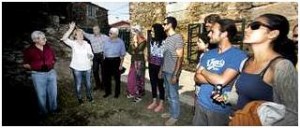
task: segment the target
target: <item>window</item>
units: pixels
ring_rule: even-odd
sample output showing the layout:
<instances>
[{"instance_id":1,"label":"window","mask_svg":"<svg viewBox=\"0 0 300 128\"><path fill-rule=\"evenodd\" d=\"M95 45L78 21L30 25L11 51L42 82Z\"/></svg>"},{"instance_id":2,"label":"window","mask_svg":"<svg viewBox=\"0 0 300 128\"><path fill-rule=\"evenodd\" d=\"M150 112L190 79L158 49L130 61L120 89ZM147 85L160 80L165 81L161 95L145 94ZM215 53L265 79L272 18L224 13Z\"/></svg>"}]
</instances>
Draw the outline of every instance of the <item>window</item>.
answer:
<instances>
[{"instance_id":1,"label":"window","mask_svg":"<svg viewBox=\"0 0 300 128\"><path fill-rule=\"evenodd\" d=\"M87 15L90 17L96 17L96 10L93 6L89 5L87 5Z\"/></svg>"}]
</instances>

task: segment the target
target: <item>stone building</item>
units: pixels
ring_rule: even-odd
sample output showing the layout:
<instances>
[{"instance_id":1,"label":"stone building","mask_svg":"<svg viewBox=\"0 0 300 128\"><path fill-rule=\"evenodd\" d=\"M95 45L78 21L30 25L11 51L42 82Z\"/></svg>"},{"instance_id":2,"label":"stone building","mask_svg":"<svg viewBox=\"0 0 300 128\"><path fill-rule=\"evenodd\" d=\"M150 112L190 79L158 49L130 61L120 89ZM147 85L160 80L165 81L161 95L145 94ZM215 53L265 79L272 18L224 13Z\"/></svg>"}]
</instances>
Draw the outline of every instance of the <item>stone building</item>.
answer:
<instances>
[{"instance_id":1,"label":"stone building","mask_svg":"<svg viewBox=\"0 0 300 128\"><path fill-rule=\"evenodd\" d=\"M173 16L178 20L178 24L177 31L183 35L185 44L188 44L188 26L191 24L203 23L206 16L210 14L219 14L223 18L228 18L241 22L237 24L237 26L240 32L239 40L242 40L243 35L242 24L241 20L245 20L244 25L246 25L252 20L256 17L262 14L267 13L273 13L280 14L284 16L289 20L290 24L290 33L289 37L291 37L291 33L292 29L298 22L298 2L173 2L155 3L153 2L149 3L139 2L135 2L130 4L130 20L133 25L137 23L141 25L145 29L151 29L151 25L155 22L162 23L164 18L167 16ZM239 41L236 46L241 46L244 50L248 50L247 46L245 46ZM195 42L197 41L197 37L193 37L192 42ZM189 46L195 46L195 43L194 43ZM193 51L195 51L195 47L193 47ZM186 53L189 49L185 50ZM185 56L187 55L185 52Z\"/></svg>"},{"instance_id":2,"label":"stone building","mask_svg":"<svg viewBox=\"0 0 300 128\"><path fill-rule=\"evenodd\" d=\"M182 33L186 41L187 38L187 28L188 24L195 23L203 23L204 17L212 13L219 14L224 18L230 18L236 20L244 19L248 22L259 15L265 13L275 13L280 14L287 17L290 22L290 30L298 21L298 2L213 2L215 3L207 2L177 2L157 3L153 2L149 3L141 2L130 2L130 21L134 24L138 23L145 28L149 28L154 22L158 22L162 23L163 19L167 16L174 16L179 22L178 26L178 30Z\"/></svg>"},{"instance_id":3,"label":"stone building","mask_svg":"<svg viewBox=\"0 0 300 128\"><path fill-rule=\"evenodd\" d=\"M129 7L130 19L131 25L136 25L138 24L143 27L144 32L146 32L146 30L151 29L151 25L155 23L162 23L166 15L166 11L165 4L164 2L131 2L129 3Z\"/></svg>"},{"instance_id":4,"label":"stone building","mask_svg":"<svg viewBox=\"0 0 300 128\"><path fill-rule=\"evenodd\" d=\"M84 28L91 28L93 25L98 24L101 29L104 33L107 33L109 28L108 19L108 10L92 3L88 2L75 2L71 4L68 7L70 11L71 9L70 15L71 19L76 21L78 24Z\"/></svg>"}]
</instances>

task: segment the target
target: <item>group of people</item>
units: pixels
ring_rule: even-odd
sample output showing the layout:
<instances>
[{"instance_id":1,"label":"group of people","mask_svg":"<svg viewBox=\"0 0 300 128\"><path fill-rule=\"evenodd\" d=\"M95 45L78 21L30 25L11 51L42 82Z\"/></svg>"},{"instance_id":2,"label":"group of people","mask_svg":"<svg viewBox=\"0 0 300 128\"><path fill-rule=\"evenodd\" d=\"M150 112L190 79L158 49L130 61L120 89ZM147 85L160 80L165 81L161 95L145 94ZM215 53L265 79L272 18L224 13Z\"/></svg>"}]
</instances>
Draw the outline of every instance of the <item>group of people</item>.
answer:
<instances>
[{"instance_id":1,"label":"group of people","mask_svg":"<svg viewBox=\"0 0 300 128\"><path fill-rule=\"evenodd\" d=\"M133 36L133 42L134 43L130 44L131 54L132 55L130 68L128 76L127 91L127 98L133 98L133 102L138 102L142 100L142 97L145 93L145 65L148 61L149 69L149 73L152 92L152 99L151 103L146 108L155 112L159 112L163 111L165 98L166 96L169 103L169 112L161 114L163 118L168 118L164 125L173 125L178 119L180 113L179 94L178 92L179 88L179 78L181 71L183 59L183 47L184 45L182 36L175 31L177 24L177 20L173 17L166 17L163 24L153 23L151 33L152 37L147 44L146 39L143 35L141 29L138 25L132 28ZM147 50L147 45L149 46L148 51Z\"/></svg>"},{"instance_id":2,"label":"group of people","mask_svg":"<svg viewBox=\"0 0 300 128\"><path fill-rule=\"evenodd\" d=\"M209 39L209 44L200 38L197 44L201 53L194 79L196 83L196 95L195 110L193 120L193 125L209 126L214 125L228 125L230 118L234 111L241 109L251 101L260 100L277 103L286 106L286 113L283 119L272 124L273 125L298 125L298 85L297 72L295 66L297 59L296 49L285 49L288 48L295 48L295 44L288 39L289 23L285 17L277 14L263 14L256 18L246 27L243 42L251 47L253 54L249 55L244 51L233 46L233 40L237 33L237 28L234 21L230 19L223 19L215 14L205 17L205 24ZM133 39L129 46L131 56L131 63L128 76L126 90L127 98L133 99L133 102L139 102L145 94L145 75L146 63L148 63L150 80L152 92L152 99L146 108L158 112L163 112L165 101L167 101L169 108L167 112L162 114L161 117L169 119L163 124L168 125L174 125L178 120L180 115L179 88L179 78L181 73L184 54L184 44L183 37L175 31L177 24L176 18L167 16L162 24L157 23L152 25L151 33L152 37L148 43L144 36L141 27L132 27ZM72 49L72 59L70 65L73 74L75 91L80 105L84 102L80 92L82 78L85 82L87 98L89 102L93 102L91 79L91 70L93 70L93 74L95 81L95 89L106 90L103 99L111 95L111 77L114 77L115 83L115 89L114 98L120 97L120 78L124 57L126 52L124 42L118 36L118 28L111 28L108 36L100 33L99 25L93 26L93 34L86 33L73 22L69 24L69 29L63 36L61 40ZM53 51L46 42L46 38L44 33L40 31L33 31L32 38L34 44L24 51L24 67L31 70L33 83L38 96L41 113L46 114L48 111L53 112L57 109L57 98L56 73L54 69L55 59L55 55ZM90 42L84 41L85 36ZM222 90L216 94L216 89ZM74 39L69 37L73 33ZM297 36L295 32L292 37ZM296 42L297 37L292 40Z\"/></svg>"},{"instance_id":3,"label":"group of people","mask_svg":"<svg viewBox=\"0 0 300 128\"><path fill-rule=\"evenodd\" d=\"M298 125L298 85L297 72L294 64L297 64L297 55L295 45L287 36L289 31L289 22L285 17L277 14L263 14L256 18L246 27L243 42L251 47L253 54L248 56L245 52L235 48L232 45L232 39L235 35L237 31L234 21L227 19L220 19L215 21L212 25L209 31L210 43L218 43L218 48L207 50L200 57L199 62L195 76L195 82L197 83L196 92L197 96L195 106L195 114L193 120L193 125L209 126L214 125L228 125L231 116L235 111L243 109L246 105L252 101L262 101L275 103L286 106L286 114L277 120L273 121L271 125ZM202 41L198 45L200 49L206 49ZM222 91L216 94L217 89Z\"/></svg>"},{"instance_id":4,"label":"group of people","mask_svg":"<svg viewBox=\"0 0 300 128\"><path fill-rule=\"evenodd\" d=\"M69 24L69 28L63 36L61 40L72 49L72 54L70 66L74 79L74 85L75 91L79 104L82 104L84 101L81 95L81 86L83 81L86 88L86 94L89 102L95 102L92 93L91 76L91 72L93 69L93 75L95 79L95 86L94 90L100 89L105 91L104 99L111 94L111 78L113 75L116 85L114 98L118 98L120 94L120 79L122 68L123 58L125 55L125 46L123 41L118 36L118 28L111 28L108 36L100 33L99 25L94 26L93 29L94 34L90 34L83 31L82 29L78 28L74 22ZM40 111L39 112L41 115L45 115L50 112L56 112L58 107L57 106L57 75L54 69L54 65L56 61L54 50L49 47L45 34L40 31L34 31L31 36L34 44L24 50L24 62L23 67L31 71L32 80L37 94ZM85 38L89 39L90 43L83 39ZM102 75L104 71L106 75Z\"/></svg>"}]
</instances>

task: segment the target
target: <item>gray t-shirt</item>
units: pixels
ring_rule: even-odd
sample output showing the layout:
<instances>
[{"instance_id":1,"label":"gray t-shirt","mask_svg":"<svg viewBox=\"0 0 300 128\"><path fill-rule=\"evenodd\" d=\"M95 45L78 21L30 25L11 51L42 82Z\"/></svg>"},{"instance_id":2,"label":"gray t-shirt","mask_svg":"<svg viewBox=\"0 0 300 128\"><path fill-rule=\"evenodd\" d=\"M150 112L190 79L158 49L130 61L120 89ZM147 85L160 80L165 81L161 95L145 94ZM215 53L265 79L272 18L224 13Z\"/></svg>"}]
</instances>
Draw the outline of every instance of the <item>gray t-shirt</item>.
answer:
<instances>
[{"instance_id":1,"label":"gray t-shirt","mask_svg":"<svg viewBox=\"0 0 300 128\"><path fill-rule=\"evenodd\" d=\"M176 64L176 60L178 56L176 53L176 50L182 48L183 48L184 45L182 36L179 34L173 34L175 35L168 36L165 41L164 48L163 56L164 56L163 70L162 71L169 73L173 73Z\"/></svg>"}]
</instances>

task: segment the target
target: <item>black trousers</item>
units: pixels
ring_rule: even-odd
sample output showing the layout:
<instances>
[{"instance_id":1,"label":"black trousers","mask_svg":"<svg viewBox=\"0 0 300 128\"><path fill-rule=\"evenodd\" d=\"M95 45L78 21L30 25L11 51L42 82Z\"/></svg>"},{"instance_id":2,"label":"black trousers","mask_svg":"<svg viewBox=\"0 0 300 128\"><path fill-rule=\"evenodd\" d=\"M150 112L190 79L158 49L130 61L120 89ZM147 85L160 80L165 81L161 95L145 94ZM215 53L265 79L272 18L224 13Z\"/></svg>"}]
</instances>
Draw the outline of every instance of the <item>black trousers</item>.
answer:
<instances>
[{"instance_id":1,"label":"black trousers","mask_svg":"<svg viewBox=\"0 0 300 128\"><path fill-rule=\"evenodd\" d=\"M93 68L93 74L96 86L95 84L96 89L97 88L104 89L103 82L103 76L102 78L103 74L102 76L103 72L103 53L95 53L94 56L93 61L93 65L92 70Z\"/></svg>"},{"instance_id":2,"label":"black trousers","mask_svg":"<svg viewBox=\"0 0 300 128\"><path fill-rule=\"evenodd\" d=\"M157 88L158 86L159 94L159 98L162 100L164 100L165 96L165 90L163 86L163 79L159 79L158 77L159 69L160 71L160 66L159 66L149 63L149 73L151 85L152 90L152 94L153 98L157 98Z\"/></svg>"},{"instance_id":3,"label":"black trousers","mask_svg":"<svg viewBox=\"0 0 300 128\"><path fill-rule=\"evenodd\" d=\"M104 86L105 90L105 94L111 94L111 85L112 79L110 78L114 77L115 83L115 96L119 96L120 92L120 79L121 73L119 69L120 64L121 60L120 57L115 57L117 58L105 58L104 61L103 75L104 73L103 78Z\"/></svg>"}]
</instances>

